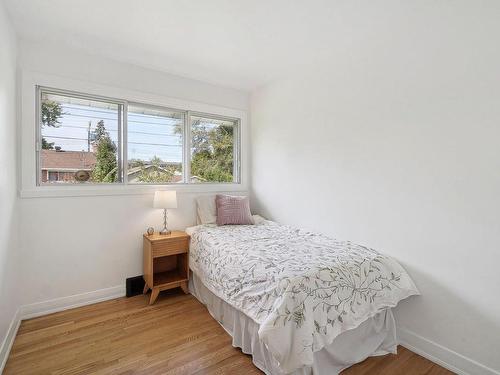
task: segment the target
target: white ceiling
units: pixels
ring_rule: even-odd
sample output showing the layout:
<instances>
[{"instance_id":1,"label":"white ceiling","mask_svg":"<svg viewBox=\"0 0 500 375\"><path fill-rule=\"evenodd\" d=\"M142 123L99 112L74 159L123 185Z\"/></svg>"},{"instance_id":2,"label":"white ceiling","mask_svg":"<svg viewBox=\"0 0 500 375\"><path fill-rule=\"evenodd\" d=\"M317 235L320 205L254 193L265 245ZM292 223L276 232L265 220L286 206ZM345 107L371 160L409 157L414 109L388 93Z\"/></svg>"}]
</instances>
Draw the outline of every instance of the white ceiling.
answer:
<instances>
[{"instance_id":1,"label":"white ceiling","mask_svg":"<svg viewBox=\"0 0 500 375\"><path fill-rule=\"evenodd\" d=\"M266 0L26 0L4 0L16 29L22 39L46 43L68 45L90 53L174 74L246 90L251 90L281 76L295 71L311 69L319 63L334 69L351 64L378 63L390 60L403 65L425 54L437 53L441 48L460 48L463 43L474 43L478 28L480 32L491 26L497 31L499 2L489 2L494 11L478 5L475 1L416 1ZM440 40L443 36L452 41L457 34L457 44L443 46Z\"/></svg>"}]
</instances>

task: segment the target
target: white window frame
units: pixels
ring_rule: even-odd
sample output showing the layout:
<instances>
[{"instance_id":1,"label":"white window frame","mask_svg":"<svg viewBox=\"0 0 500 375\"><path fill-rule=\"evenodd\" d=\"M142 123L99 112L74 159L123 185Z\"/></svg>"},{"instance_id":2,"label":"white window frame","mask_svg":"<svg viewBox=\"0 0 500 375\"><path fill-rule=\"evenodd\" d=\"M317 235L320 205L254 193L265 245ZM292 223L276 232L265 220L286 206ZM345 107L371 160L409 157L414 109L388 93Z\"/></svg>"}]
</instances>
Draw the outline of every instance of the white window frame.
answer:
<instances>
[{"instance_id":1,"label":"white window frame","mask_svg":"<svg viewBox=\"0 0 500 375\"><path fill-rule=\"evenodd\" d=\"M191 175L191 116L202 117L209 119L222 120L226 120L235 122L235 127L233 131L233 182L229 183L222 183L225 184L237 184L241 182L241 165L240 160L241 156L241 136L240 138L241 118L222 116L215 114L201 113L203 112L188 111L185 122L187 137L186 136L187 146L185 150L186 154L185 157L187 161L186 167L188 175L187 179L190 179ZM217 184L222 184L219 182L206 182L196 184L196 185ZM190 183L189 184L193 185L195 184Z\"/></svg>"},{"instance_id":2,"label":"white window frame","mask_svg":"<svg viewBox=\"0 0 500 375\"><path fill-rule=\"evenodd\" d=\"M27 71L23 73L21 84L21 130L19 136L21 155L20 194L21 198L110 195L149 194L153 191L160 189L183 192L248 191L248 168L247 115L246 111L134 91L121 88L105 86L87 82L73 80L62 77L46 75ZM114 183L95 183L59 185L40 184L40 173L38 151L41 145L39 102L39 87L45 89L49 92L70 95L82 96L122 104L121 134L119 138L121 143L121 164L122 182ZM126 134L127 128L127 108L129 104L184 112L183 159L183 183L165 184L128 184L126 180L127 154ZM234 182L222 183L215 182L189 183L190 163L190 135L191 131L190 120L191 115L237 120L234 139Z\"/></svg>"},{"instance_id":3,"label":"white window frame","mask_svg":"<svg viewBox=\"0 0 500 375\"><path fill-rule=\"evenodd\" d=\"M42 183L42 178L40 158L42 149L41 114L41 98L43 93L46 93L61 96L99 101L118 105L119 110L118 115L118 132L117 136L118 144L117 165L120 178L120 182L110 183L100 183L68 184L68 186L78 186L83 187L88 186L109 185L124 184L126 177L126 167L124 162L126 155L124 152L126 137L126 118L125 114L127 102L122 100L94 95L55 88L51 88L37 85L35 86L36 94L36 120L35 124L36 128L36 138L35 142L36 156L36 180L37 186L46 187L53 185L49 183Z\"/></svg>"}]
</instances>

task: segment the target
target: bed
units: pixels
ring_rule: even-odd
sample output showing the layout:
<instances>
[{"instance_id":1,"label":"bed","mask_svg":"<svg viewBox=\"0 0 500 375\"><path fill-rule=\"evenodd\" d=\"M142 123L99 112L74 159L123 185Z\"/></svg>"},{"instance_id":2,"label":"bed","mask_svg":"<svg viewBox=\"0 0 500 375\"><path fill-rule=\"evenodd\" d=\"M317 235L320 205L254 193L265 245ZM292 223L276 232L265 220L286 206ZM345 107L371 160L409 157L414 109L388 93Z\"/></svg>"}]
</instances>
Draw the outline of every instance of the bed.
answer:
<instances>
[{"instance_id":1,"label":"bed","mask_svg":"<svg viewBox=\"0 0 500 375\"><path fill-rule=\"evenodd\" d=\"M419 293L411 278L395 260L372 249L346 241L341 241L319 234L297 229L261 219L254 225L199 225L186 230L191 237L190 258L191 278L189 291L206 306L211 314L233 338L233 345L241 348L244 353L251 354L255 365L268 375L318 375L339 373L343 369L363 360L369 356L395 353L397 344L395 322L391 310L400 300Z\"/></svg>"}]
</instances>

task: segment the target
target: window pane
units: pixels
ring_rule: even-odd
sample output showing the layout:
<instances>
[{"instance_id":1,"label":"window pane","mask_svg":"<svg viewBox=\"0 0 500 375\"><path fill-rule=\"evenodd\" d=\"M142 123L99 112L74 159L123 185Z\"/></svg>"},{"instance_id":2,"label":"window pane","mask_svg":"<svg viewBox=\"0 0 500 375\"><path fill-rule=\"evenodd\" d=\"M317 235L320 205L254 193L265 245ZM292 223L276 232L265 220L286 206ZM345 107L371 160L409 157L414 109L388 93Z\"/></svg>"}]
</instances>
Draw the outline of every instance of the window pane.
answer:
<instances>
[{"instance_id":1,"label":"window pane","mask_svg":"<svg viewBox=\"0 0 500 375\"><path fill-rule=\"evenodd\" d=\"M114 103L42 92L40 105L41 119L41 135L42 149L40 153L41 183L58 184L91 183L113 183L121 181L120 170L118 159L120 152L119 147L118 134L121 106Z\"/></svg>"},{"instance_id":2,"label":"window pane","mask_svg":"<svg viewBox=\"0 0 500 375\"><path fill-rule=\"evenodd\" d=\"M182 166L183 154L183 130L184 116L183 112L172 111L165 109L134 105L128 105L127 127L128 179L128 183L148 183L159 184L183 182Z\"/></svg>"},{"instance_id":3,"label":"window pane","mask_svg":"<svg viewBox=\"0 0 500 375\"><path fill-rule=\"evenodd\" d=\"M236 125L236 121L230 120L223 120L207 117L191 116L191 173L190 182L195 183L220 182L231 182L235 181L234 170L234 141Z\"/></svg>"},{"instance_id":4,"label":"window pane","mask_svg":"<svg viewBox=\"0 0 500 375\"><path fill-rule=\"evenodd\" d=\"M57 181L58 179L58 172L49 171L48 174L49 172L49 181L52 182Z\"/></svg>"}]
</instances>

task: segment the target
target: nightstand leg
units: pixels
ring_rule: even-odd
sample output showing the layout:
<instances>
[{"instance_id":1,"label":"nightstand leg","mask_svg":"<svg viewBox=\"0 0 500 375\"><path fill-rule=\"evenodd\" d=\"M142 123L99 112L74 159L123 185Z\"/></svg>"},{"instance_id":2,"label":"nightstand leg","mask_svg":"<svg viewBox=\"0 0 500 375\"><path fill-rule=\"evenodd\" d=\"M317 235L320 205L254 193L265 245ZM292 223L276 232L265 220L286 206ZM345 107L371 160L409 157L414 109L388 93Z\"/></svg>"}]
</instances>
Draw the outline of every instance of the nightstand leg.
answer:
<instances>
[{"instance_id":1,"label":"nightstand leg","mask_svg":"<svg viewBox=\"0 0 500 375\"><path fill-rule=\"evenodd\" d=\"M146 282L143 290L143 294L146 294L148 292L149 288L147 284Z\"/></svg>"},{"instance_id":2,"label":"nightstand leg","mask_svg":"<svg viewBox=\"0 0 500 375\"><path fill-rule=\"evenodd\" d=\"M159 288L153 288L151 292L151 294L149 303L150 305L154 303L156 300L160 291Z\"/></svg>"},{"instance_id":3,"label":"nightstand leg","mask_svg":"<svg viewBox=\"0 0 500 375\"><path fill-rule=\"evenodd\" d=\"M189 294L188 283L186 282L182 282L180 286L181 288L185 294Z\"/></svg>"}]
</instances>

